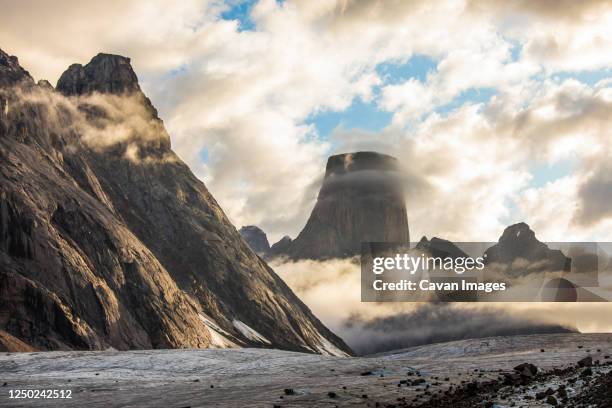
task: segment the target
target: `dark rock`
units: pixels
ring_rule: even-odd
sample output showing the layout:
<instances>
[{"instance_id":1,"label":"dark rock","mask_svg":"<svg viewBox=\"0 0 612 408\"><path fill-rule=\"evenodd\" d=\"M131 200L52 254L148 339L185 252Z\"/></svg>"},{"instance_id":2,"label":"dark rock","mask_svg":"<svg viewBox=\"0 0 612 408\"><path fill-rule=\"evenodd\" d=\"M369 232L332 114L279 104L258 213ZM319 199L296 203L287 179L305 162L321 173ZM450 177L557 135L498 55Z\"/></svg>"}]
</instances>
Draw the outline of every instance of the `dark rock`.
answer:
<instances>
[{"instance_id":1,"label":"dark rock","mask_svg":"<svg viewBox=\"0 0 612 408\"><path fill-rule=\"evenodd\" d=\"M0 88L5 87L24 84L27 86L33 85L34 81L28 72L20 66L17 56L11 56L0 49Z\"/></svg>"},{"instance_id":2,"label":"dark rock","mask_svg":"<svg viewBox=\"0 0 612 408\"><path fill-rule=\"evenodd\" d=\"M551 396L554 394L554 390L552 388L548 388L547 390L536 393L536 398L537 400L541 400L549 396Z\"/></svg>"},{"instance_id":3,"label":"dark rock","mask_svg":"<svg viewBox=\"0 0 612 408\"><path fill-rule=\"evenodd\" d=\"M565 271L569 272L571 269L571 260L564 255L561 251L549 249L547 245L537 240L534 233L526 223L519 223L508 227L504 231L497 244L489 248L485 252L485 263L490 264L494 263L505 265L505 273L510 277L518 277L534 272L557 271ZM512 263L518 259L522 259L529 262L526 266L522 264L517 266Z\"/></svg>"},{"instance_id":4,"label":"dark rock","mask_svg":"<svg viewBox=\"0 0 612 408\"><path fill-rule=\"evenodd\" d=\"M327 394L329 398L336 398L337 396L338 395L334 392L328 392Z\"/></svg>"},{"instance_id":5,"label":"dark rock","mask_svg":"<svg viewBox=\"0 0 612 408\"><path fill-rule=\"evenodd\" d=\"M284 390L284 394L287 395L294 395L295 393L293 389L289 388L285 389Z\"/></svg>"},{"instance_id":6,"label":"dark rock","mask_svg":"<svg viewBox=\"0 0 612 408\"><path fill-rule=\"evenodd\" d=\"M95 92L117 94L132 93L140 90L137 77L130 64L130 59L122 56L109 54L100 53L93 58L87 65L75 64L71 65L60 77L57 84L57 90L66 95L81 95Z\"/></svg>"},{"instance_id":7,"label":"dark rock","mask_svg":"<svg viewBox=\"0 0 612 408\"><path fill-rule=\"evenodd\" d=\"M50 91L54 90L53 86L46 80L42 79L37 82L37 84L38 86L45 89L46 90Z\"/></svg>"},{"instance_id":8,"label":"dark rock","mask_svg":"<svg viewBox=\"0 0 612 408\"><path fill-rule=\"evenodd\" d=\"M559 387L559 389L557 391L557 395L561 398L566 398L567 396L567 392L564 386L563 388Z\"/></svg>"},{"instance_id":9,"label":"dark rock","mask_svg":"<svg viewBox=\"0 0 612 408\"><path fill-rule=\"evenodd\" d=\"M433 257L445 259L446 258L453 258L469 257L466 253L458 247L452 242L441 238L433 237L430 241L424 235L416 245L414 249L427 252Z\"/></svg>"},{"instance_id":10,"label":"dark rock","mask_svg":"<svg viewBox=\"0 0 612 408\"><path fill-rule=\"evenodd\" d=\"M529 363L523 363L513 368L516 371L522 376L530 378L534 377L537 373L538 372L538 368L534 365Z\"/></svg>"},{"instance_id":11,"label":"dark rock","mask_svg":"<svg viewBox=\"0 0 612 408\"><path fill-rule=\"evenodd\" d=\"M100 53L87 66L72 66L60 79L55 100L65 95L84 95L80 98L65 98L60 104L44 105L21 97L29 92L52 92L36 85L15 59L0 51L0 101L10 103L11 110L0 109L0 152L12 152L0 160L0 308L6 317L0 321L0 330L39 350L84 349L202 348L211 346L211 330L222 330L226 339L240 346L270 347L303 352L322 351L321 338L326 338L337 348L350 354L350 349L312 314L270 267L249 248L205 186L170 148L169 135L141 90L127 58ZM130 129L130 140L114 143L97 139L95 148L81 136L77 124L103 130L124 126ZM110 102L136 105L125 118L107 113ZM260 333L268 342L250 339L236 327L237 320ZM126 156L129 144L141 152L135 157ZM133 127L133 120L151 125L144 130ZM1 86L5 84L19 85L21 92ZM95 99L87 96L92 92L100 93ZM101 139L113 133L101 131ZM61 104L75 107L67 110Z\"/></svg>"},{"instance_id":12,"label":"dark rock","mask_svg":"<svg viewBox=\"0 0 612 408\"><path fill-rule=\"evenodd\" d=\"M592 375L593 373L591 368L585 368L580 375L582 377L587 377Z\"/></svg>"},{"instance_id":13,"label":"dark rock","mask_svg":"<svg viewBox=\"0 0 612 408\"><path fill-rule=\"evenodd\" d=\"M269 256L273 256L285 254L289 249L291 245L292 241L292 240L289 236L285 236L282 238L277 242L272 245L268 253Z\"/></svg>"},{"instance_id":14,"label":"dark rock","mask_svg":"<svg viewBox=\"0 0 612 408\"><path fill-rule=\"evenodd\" d=\"M593 360L591 356L588 356L578 361L577 365L582 368L583 367L591 367L593 364Z\"/></svg>"},{"instance_id":15,"label":"dark rock","mask_svg":"<svg viewBox=\"0 0 612 408\"><path fill-rule=\"evenodd\" d=\"M263 230L256 226L252 225L248 226L243 226L239 231L240 234L251 248L254 251L259 255L262 256L266 254L270 250L270 246L266 235Z\"/></svg>"},{"instance_id":16,"label":"dark rock","mask_svg":"<svg viewBox=\"0 0 612 408\"><path fill-rule=\"evenodd\" d=\"M322 259L350 257L361 253L362 242L388 242L409 244L409 234L401 172L397 159L383 154L372 152L357 152L332 156L328 159L325 177L314 208L306 225L296 239L281 246L273 246L269 256L285 255L291 259Z\"/></svg>"},{"instance_id":17,"label":"dark rock","mask_svg":"<svg viewBox=\"0 0 612 408\"><path fill-rule=\"evenodd\" d=\"M550 395L549 395L546 400L547 403L551 405L556 406L558 405L558 401L557 400L554 396Z\"/></svg>"}]
</instances>

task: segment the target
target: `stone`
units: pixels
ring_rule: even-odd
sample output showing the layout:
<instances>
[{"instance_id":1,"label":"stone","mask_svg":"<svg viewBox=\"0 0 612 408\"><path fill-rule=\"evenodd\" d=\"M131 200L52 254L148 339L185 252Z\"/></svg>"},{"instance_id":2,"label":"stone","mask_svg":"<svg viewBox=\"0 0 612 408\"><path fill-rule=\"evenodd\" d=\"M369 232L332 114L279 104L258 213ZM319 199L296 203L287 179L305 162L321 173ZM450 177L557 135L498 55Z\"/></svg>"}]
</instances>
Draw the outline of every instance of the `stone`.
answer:
<instances>
[{"instance_id":1,"label":"stone","mask_svg":"<svg viewBox=\"0 0 612 408\"><path fill-rule=\"evenodd\" d=\"M75 349L80 350L225 347L269 347L294 351L351 354L350 348L323 325L280 278L247 245L208 190L172 150L166 130L147 97L142 92L128 58L101 53L84 66L72 65L60 78L56 91L35 85L28 73L18 65L17 59L0 51L0 102L11 109L0 109L0 152L11 151L0 162L0 308L7 317L0 324L0 329L19 341L39 350ZM54 104L31 103L27 92L54 92ZM129 129L127 139L114 142L112 130L120 126ZM130 104L124 116L122 110L110 111L112 104ZM257 332L261 337L252 336L245 326ZM144 124L144 129L133 126L134 121ZM95 134L84 138L83 129ZM139 152L130 156L129 147Z\"/></svg>"},{"instance_id":2,"label":"stone","mask_svg":"<svg viewBox=\"0 0 612 408\"><path fill-rule=\"evenodd\" d=\"M582 359L577 362L577 365L582 368L583 367L591 367L593 364L593 360L591 356L588 356Z\"/></svg>"},{"instance_id":3,"label":"stone","mask_svg":"<svg viewBox=\"0 0 612 408\"><path fill-rule=\"evenodd\" d=\"M538 368L534 365L530 363L524 363L514 367L515 372L516 371L522 376L530 378L534 377L537 373L538 372Z\"/></svg>"},{"instance_id":4,"label":"stone","mask_svg":"<svg viewBox=\"0 0 612 408\"><path fill-rule=\"evenodd\" d=\"M316 203L304 228L294 240L272 248L269 256L285 256L291 259L313 259L317 260L352 257L361 253L361 244L365 242L386 242L404 244L409 244L409 232L403 184L403 174L397 158L380 153L364 151L334 155L328 158L325 176Z\"/></svg>"}]
</instances>

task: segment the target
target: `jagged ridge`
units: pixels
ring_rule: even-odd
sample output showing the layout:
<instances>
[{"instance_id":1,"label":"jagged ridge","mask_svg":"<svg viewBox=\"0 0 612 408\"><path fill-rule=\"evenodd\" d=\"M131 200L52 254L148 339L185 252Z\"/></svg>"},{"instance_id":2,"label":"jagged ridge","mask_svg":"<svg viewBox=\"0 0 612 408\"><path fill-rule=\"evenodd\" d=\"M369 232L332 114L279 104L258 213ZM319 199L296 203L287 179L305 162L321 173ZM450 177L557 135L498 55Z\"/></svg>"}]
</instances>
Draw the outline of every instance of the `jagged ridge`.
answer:
<instances>
[{"instance_id":1,"label":"jagged ridge","mask_svg":"<svg viewBox=\"0 0 612 408\"><path fill-rule=\"evenodd\" d=\"M0 51L0 104L0 177L1 181L0 220L0 310L9 312L0 316L0 329L39 349L83 348L216 347L238 345L274 347L292 350L337 353L351 350L319 322L275 273L249 249L204 185L171 150L168 135L148 100L142 92L127 58L101 53L85 66L74 65L58 80L57 92L35 83L13 58ZM113 129L117 121L133 130L119 140ZM138 108L117 119L122 103ZM245 325L267 340L257 339Z\"/></svg>"}]
</instances>

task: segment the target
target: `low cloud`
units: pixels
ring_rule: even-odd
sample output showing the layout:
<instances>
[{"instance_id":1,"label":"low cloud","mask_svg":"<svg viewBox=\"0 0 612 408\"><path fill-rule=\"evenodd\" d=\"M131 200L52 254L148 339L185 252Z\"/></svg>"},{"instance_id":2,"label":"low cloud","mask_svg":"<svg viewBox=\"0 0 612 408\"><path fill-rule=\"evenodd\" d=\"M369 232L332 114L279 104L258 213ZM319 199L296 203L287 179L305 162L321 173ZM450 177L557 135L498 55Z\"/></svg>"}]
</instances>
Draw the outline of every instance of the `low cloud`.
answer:
<instances>
[{"instance_id":1,"label":"low cloud","mask_svg":"<svg viewBox=\"0 0 612 408\"><path fill-rule=\"evenodd\" d=\"M395 302L383 303L361 303L359 258L339 260L317 261L309 260L290 262L275 260L271 262L271 266L322 321L359 354L368 354L428 343L494 336L546 333L577 330L583 332L606 332L612 330L609 315L612 311L612 303L563 304L559 303L408 303Z\"/></svg>"}]
</instances>

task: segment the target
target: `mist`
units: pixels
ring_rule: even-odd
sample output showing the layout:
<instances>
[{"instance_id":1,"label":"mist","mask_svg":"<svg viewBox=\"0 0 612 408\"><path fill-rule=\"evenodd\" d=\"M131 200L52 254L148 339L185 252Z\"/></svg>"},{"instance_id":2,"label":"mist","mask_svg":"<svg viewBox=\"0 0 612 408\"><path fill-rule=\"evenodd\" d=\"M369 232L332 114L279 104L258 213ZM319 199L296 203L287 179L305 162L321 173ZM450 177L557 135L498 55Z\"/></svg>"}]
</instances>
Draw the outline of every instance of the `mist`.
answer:
<instances>
[{"instance_id":1,"label":"mist","mask_svg":"<svg viewBox=\"0 0 612 408\"><path fill-rule=\"evenodd\" d=\"M609 332L612 328L609 318L612 308L611 303L415 303L403 302L369 303L361 302L359 257L349 259L289 261L280 259L272 260L270 264L292 289L322 321L327 326L344 340L357 354L364 355L430 343L482 337L567 332L571 331L588 332Z\"/></svg>"}]
</instances>

